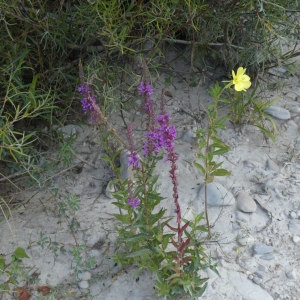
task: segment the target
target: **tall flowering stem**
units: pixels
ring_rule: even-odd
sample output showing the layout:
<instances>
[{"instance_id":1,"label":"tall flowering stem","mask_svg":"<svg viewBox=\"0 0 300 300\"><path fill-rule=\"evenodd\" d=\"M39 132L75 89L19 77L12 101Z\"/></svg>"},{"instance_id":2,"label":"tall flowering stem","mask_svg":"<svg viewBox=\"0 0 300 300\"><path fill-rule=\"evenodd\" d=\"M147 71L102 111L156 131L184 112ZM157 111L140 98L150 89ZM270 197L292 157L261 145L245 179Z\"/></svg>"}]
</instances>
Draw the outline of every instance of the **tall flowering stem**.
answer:
<instances>
[{"instance_id":1,"label":"tall flowering stem","mask_svg":"<svg viewBox=\"0 0 300 300\"><path fill-rule=\"evenodd\" d=\"M123 140L118 134L114 128L108 121L106 116L102 114L100 108L96 102L95 96L93 95L92 90L89 84L84 82L81 85L77 90L83 97L81 101L82 107L82 108L85 114L90 114L90 122L96 127L100 125L101 120L105 122L108 126L111 131L126 149L130 149L129 148Z\"/></svg>"}]
</instances>

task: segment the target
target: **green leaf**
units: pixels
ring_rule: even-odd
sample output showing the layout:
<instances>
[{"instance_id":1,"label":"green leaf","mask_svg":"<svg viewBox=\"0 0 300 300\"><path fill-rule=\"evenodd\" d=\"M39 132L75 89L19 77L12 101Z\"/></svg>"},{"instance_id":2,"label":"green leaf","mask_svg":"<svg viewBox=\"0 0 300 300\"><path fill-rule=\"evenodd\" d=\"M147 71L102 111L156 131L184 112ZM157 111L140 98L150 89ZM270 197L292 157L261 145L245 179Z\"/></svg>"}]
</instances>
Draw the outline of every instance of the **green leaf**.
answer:
<instances>
[{"instance_id":1,"label":"green leaf","mask_svg":"<svg viewBox=\"0 0 300 300\"><path fill-rule=\"evenodd\" d=\"M197 297L201 297L205 291L207 287L207 283L205 283L205 285L199 290L195 296Z\"/></svg>"},{"instance_id":2,"label":"green leaf","mask_svg":"<svg viewBox=\"0 0 300 300\"><path fill-rule=\"evenodd\" d=\"M5 261L3 256L0 256L0 274L4 271L5 265Z\"/></svg>"},{"instance_id":3,"label":"green leaf","mask_svg":"<svg viewBox=\"0 0 300 300\"><path fill-rule=\"evenodd\" d=\"M161 219L165 212L165 209L161 209L157 214L150 215L150 217L149 224L152 225L156 223L159 219Z\"/></svg>"},{"instance_id":4,"label":"green leaf","mask_svg":"<svg viewBox=\"0 0 300 300\"><path fill-rule=\"evenodd\" d=\"M206 173L204 167L200 164L196 162L194 162L195 167L200 170L202 174L205 174Z\"/></svg>"},{"instance_id":5,"label":"green leaf","mask_svg":"<svg viewBox=\"0 0 300 300\"><path fill-rule=\"evenodd\" d=\"M195 229L199 231L206 232L208 232L208 229L206 227L202 226L197 226Z\"/></svg>"},{"instance_id":6,"label":"green leaf","mask_svg":"<svg viewBox=\"0 0 300 300\"><path fill-rule=\"evenodd\" d=\"M29 258L29 257L26 253L24 249L20 247L16 248L14 252L13 252L16 258L18 259L25 258Z\"/></svg>"},{"instance_id":7,"label":"green leaf","mask_svg":"<svg viewBox=\"0 0 300 300\"><path fill-rule=\"evenodd\" d=\"M149 193L148 192L146 196L148 200L156 200L160 201L164 199L165 198L160 196L157 194Z\"/></svg>"},{"instance_id":8,"label":"green leaf","mask_svg":"<svg viewBox=\"0 0 300 300\"><path fill-rule=\"evenodd\" d=\"M127 257L131 257L132 259L132 257L143 256L148 254L151 253L151 250L147 248L146 248L130 253L131 254L127 255Z\"/></svg>"},{"instance_id":9,"label":"green leaf","mask_svg":"<svg viewBox=\"0 0 300 300\"><path fill-rule=\"evenodd\" d=\"M217 170L211 173L210 176L230 176L232 175L231 172L230 172L225 169L217 169Z\"/></svg>"},{"instance_id":10,"label":"green leaf","mask_svg":"<svg viewBox=\"0 0 300 300\"><path fill-rule=\"evenodd\" d=\"M124 224L131 224L131 223L129 215L125 215L113 214L115 218L122 222Z\"/></svg>"},{"instance_id":11,"label":"green leaf","mask_svg":"<svg viewBox=\"0 0 300 300\"><path fill-rule=\"evenodd\" d=\"M122 209L126 209L124 210L128 209L128 205L123 203L117 202L112 202L112 204Z\"/></svg>"},{"instance_id":12,"label":"green leaf","mask_svg":"<svg viewBox=\"0 0 300 300\"><path fill-rule=\"evenodd\" d=\"M137 234L131 237L123 239L124 242L129 242L142 240L146 240L146 235L141 233L142 234Z\"/></svg>"}]
</instances>

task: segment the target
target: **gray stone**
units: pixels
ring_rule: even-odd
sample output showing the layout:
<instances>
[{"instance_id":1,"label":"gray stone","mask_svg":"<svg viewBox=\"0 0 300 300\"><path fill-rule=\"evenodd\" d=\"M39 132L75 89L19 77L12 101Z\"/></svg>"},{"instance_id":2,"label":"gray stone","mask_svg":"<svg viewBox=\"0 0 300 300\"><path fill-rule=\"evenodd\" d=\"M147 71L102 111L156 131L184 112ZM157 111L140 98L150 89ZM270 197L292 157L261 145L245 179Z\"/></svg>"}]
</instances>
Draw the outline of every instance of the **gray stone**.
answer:
<instances>
[{"instance_id":1,"label":"gray stone","mask_svg":"<svg viewBox=\"0 0 300 300\"><path fill-rule=\"evenodd\" d=\"M58 128L59 129L57 130L62 132L65 139L67 139L73 135L76 135L76 133L79 133L83 131L83 130L80 126L76 125L68 124L70 125L65 125L64 127Z\"/></svg>"},{"instance_id":2,"label":"gray stone","mask_svg":"<svg viewBox=\"0 0 300 300\"><path fill-rule=\"evenodd\" d=\"M113 191L114 193L115 191L114 185L111 185L111 181L110 181L107 186L105 191L105 195L110 199L114 199L113 194L112 196Z\"/></svg>"},{"instance_id":3,"label":"gray stone","mask_svg":"<svg viewBox=\"0 0 300 300\"><path fill-rule=\"evenodd\" d=\"M293 237L293 242L296 244L300 244L300 237L296 235L294 236Z\"/></svg>"},{"instance_id":4,"label":"gray stone","mask_svg":"<svg viewBox=\"0 0 300 300\"><path fill-rule=\"evenodd\" d=\"M242 222L249 223L250 219L249 220L249 216L242 212L238 211L236 213L236 218L237 220Z\"/></svg>"},{"instance_id":5,"label":"gray stone","mask_svg":"<svg viewBox=\"0 0 300 300\"><path fill-rule=\"evenodd\" d=\"M257 271L253 274L262 279L263 279L265 275L264 272L260 271Z\"/></svg>"},{"instance_id":6,"label":"gray stone","mask_svg":"<svg viewBox=\"0 0 300 300\"><path fill-rule=\"evenodd\" d=\"M297 275L294 269L289 270L287 273L286 271L286 275L289 279L296 280L297 279Z\"/></svg>"},{"instance_id":7,"label":"gray stone","mask_svg":"<svg viewBox=\"0 0 300 300\"><path fill-rule=\"evenodd\" d=\"M224 187L221 184L214 182L207 184L207 200L208 204L212 206L232 205L236 202L235 201L234 197L230 191L229 191ZM205 184L203 184L200 188L198 195L198 196L203 202L205 199Z\"/></svg>"},{"instance_id":8,"label":"gray stone","mask_svg":"<svg viewBox=\"0 0 300 300\"><path fill-rule=\"evenodd\" d=\"M187 130L183 135L181 139L183 139L181 140L187 143L191 143L192 140L194 135L193 131L190 129L191 130Z\"/></svg>"},{"instance_id":9,"label":"gray stone","mask_svg":"<svg viewBox=\"0 0 300 300\"><path fill-rule=\"evenodd\" d=\"M261 272L265 272L266 271L266 267L263 265L259 265L258 268Z\"/></svg>"},{"instance_id":10,"label":"gray stone","mask_svg":"<svg viewBox=\"0 0 300 300\"><path fill-rule=\"evenodd\" d=\"M253 281L255 283L258 285L259 285L264 281L262 279L257 276L254 276Z\"/></svg>"},{"instance_id":11,"label":"gray stone","mask_svg":"<svg viewBox=\"0 0 300 300\"><path fill-rule=\"evenodd\" d=\"M92 275L90 272L86 271L84 272L83 272L79 274L78 273L78 278L82 281L87 281L91 279Z\"/></svg>"},{"instance_id":12,"label":"gray stone","mask_svg":"<svg viewBox=\"0 0 300 300\"><path fill-rule=\"evenodd\" d=\"M293 210L290 214L290 216L292 219L296 219L297 217L296 211L295 213Z\"/></svg>"},{"instance_id":13,"label":"gray stone","mask_svg":"<svg viewBox=\"0 0 300 300\"><path fill-rule=\"evenodd\" d=\"M272 246L268 246L263 244L257 244L253 246L253 250L254 254L260 255L264 254L268 254L273 252L273 248Z\"/></svg>"},{"instance_id":14,"label":"gray stone","mask_svg":"<svg viewBox=\"0 0 300 300\"><path fill-rule=\"evenodd\" d=\"M299 234L300 230L300 220L298 219L292 219L292 221L291 219L289 223L288 227L289 225L289 230L291 233L296 235Z\"/></svg>"},{"instance_id":15,"label":"gray stone","mask_svg":"<svg viewBox=\"0 0 300 300\"><path fill-rule=\"evenodd\" d=\"M88 281L87 281L83 280L85 281L80 281L78 284L79 288L81 289L85 289L89 288L89 284Z\"/></svg>"},{"instance_id":16,"label":"gray stone","mask_svg":"<svg viewBox=\"0 0 300 300\"><path fill-rule=\"evenodd\" d=\"M257 207L256 202L250 196L250 195L245 192L240 192L237 197L237 205L238 209L239 209L244 212L250 213L256 211Z\"/></svg>"},{"instance_id":17,"label":"gray stone","mask_svg":"<svg viewBox=\"0 0 300 300\"><path fill-rule=\"evenodd\" d=\"M278 119L285 120L290 119L291 117L290 112L287 110L283 108L275 106L270 106L265 109L265 112L274 117Z\"/></svg>"},{"instance_id":18,"label":"gray stone","mask_svg":"<svg viewBox=\"0 0 300 300\"><path fill-rule=\"evenodd\" d=\"M229 271L231 272L228 272L228 278L231 283L235 288L238 293L242 296L243 300L273 300L273 299L270 294L269 294L258 285L254 284L252 281L248 280L247 276L238 272L233 271Z\"/></svg>"},{"instance_id":19,"label":"gray stone","mask_svg":"<svg viewBox=\"0 0 300 300\"><path fill-rule=\"evenodd\" d=\"M122 167L121 176L122 181L126 181L124 180L129 179L133 181L134 181L134 178L133 169L131 165L128 165L128 155L131 153L127 150L122 150L122 151L120 155L120 163Z\"/></svg>"},{"instance_id":20,"label":"gray stone","mask_svg":"<svg viewBox=\"0 0 300 300\"><path fill-rule=\"evenodd\" d=\"M264 260L272 260L276 257L271 253L270 254L266 254L261 256L260 258Z\"/></svg>"},{"instance_id":21,"label":"gray stone","mask_svg":"<svg viewBox=\"0 0 300 300\"><path fill-rule=\"evenodd\" d=\"M274 160L268 159L266 163L266 165L267 169L277 172L279 172L280 171L280 167L273 161Z\"/></svg>"}]
</instances>

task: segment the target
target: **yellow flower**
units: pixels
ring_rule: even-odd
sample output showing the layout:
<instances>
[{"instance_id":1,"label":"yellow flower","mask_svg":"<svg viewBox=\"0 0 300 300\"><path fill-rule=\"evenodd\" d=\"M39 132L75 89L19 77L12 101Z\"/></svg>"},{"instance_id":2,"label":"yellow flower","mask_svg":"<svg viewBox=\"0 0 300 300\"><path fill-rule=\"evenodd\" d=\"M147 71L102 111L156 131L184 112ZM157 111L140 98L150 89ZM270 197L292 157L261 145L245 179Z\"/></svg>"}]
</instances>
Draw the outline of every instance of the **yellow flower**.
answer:
<instances>
[{"instance_id":1,"label":"yellow flower","mask_svg":"<svg viewBox=\"0 0 300 300\"><path fill-rule=\"evenodd\" d=\"M233 84L236 91L245 91L251 86L250 77L247 75L245 75L246 69L239 67L236 74L235 73L232 69L232 71L233 81L232 79L231 84Z\"/></svg>"}]
</instances>

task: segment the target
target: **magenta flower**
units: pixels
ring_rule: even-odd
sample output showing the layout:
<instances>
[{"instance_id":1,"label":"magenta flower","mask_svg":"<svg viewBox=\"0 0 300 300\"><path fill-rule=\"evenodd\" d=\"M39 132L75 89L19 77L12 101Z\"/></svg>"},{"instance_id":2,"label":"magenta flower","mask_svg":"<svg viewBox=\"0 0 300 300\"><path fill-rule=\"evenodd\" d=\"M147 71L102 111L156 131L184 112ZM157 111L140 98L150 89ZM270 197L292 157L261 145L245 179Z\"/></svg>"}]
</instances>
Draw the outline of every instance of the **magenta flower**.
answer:
<instances>
[{"instance_id":1,"label":"magenta flower","mask_svg":"<svg viewBox=\"0 0 300 300\"><path fill-rule=\"evenodd\" d=\"M168 153L169 152L174 148L174 141L176 137L176 129L174 126L170 126L169 124L170 120L170 116L168 113L164 113L166 114L159 115L156 119L160 126L160 128L157 128L152 131L146 133L146 139L145 143L143 147L143 151L145 156L148 156L152 150L156 154L157 153L162 149L166 149Z\"/></svg>"},{"instance_id":2,"label":"magenta flower","mask_svg":"<svg viewBox=\"0 0 300 300\"><path fill-rule=\"evenodd\" d=\"M133 138L132 129L132 124L129 124L127 130L127 136L129 143L130 149L130 154L127 155L128 159L128 165L132 165L135 168L141 167L141 165L139 161L139 157L137 153L134 150Z\"/></svg>"},{"instance_id":3,"label":"magenta flower","mask_svg":"<svg viewBox=\"0 0 300 300\"><path fill-rule=\"evenodd\" d=\"M85 114L90 113L90 122L95 125L99 124L100 116L101 116L100 109L97 103L96 104L96 100L91 91L89 84L85 83L84 83L78 88L78 92L84 96L81 101L82 107Z\"/></svg>"},{"instance_id":4,"label":"magenta flower","mask_svg":"<svg viewBox=\"0 0 300 300\"><path fill-rule=\"evenodd\" d=\"M142 95L148 94L149 95L153 94L153 89L149 82L145 81L143 82L141 82L140 85L139 90Z\"/></svg>"},{"instance_id":5,"label":"magenta flower","mask_svg":"<svg viewBox=\"0 0 300 300\"><path fill-rule=\"evenodd\" d=\"M133 209L139 206L140 204L140 199L136 197L137 198L132 197L130 198L129 198L127 202L128 202L128 203Z\"/></svg>"},{"instance_id":6,"label":"magenta flower","mask_svg":"<svg viewBox=\"0 0 300 300\"><path fill-rule=\"evenodd\" d=\"M131 153L127 155L128 159L128 165L132 165L133 167L137 168L141 167L141 165L139 161L139 157L137 153L135 152L131 152Z\"/></svg>"}]
</instances>

